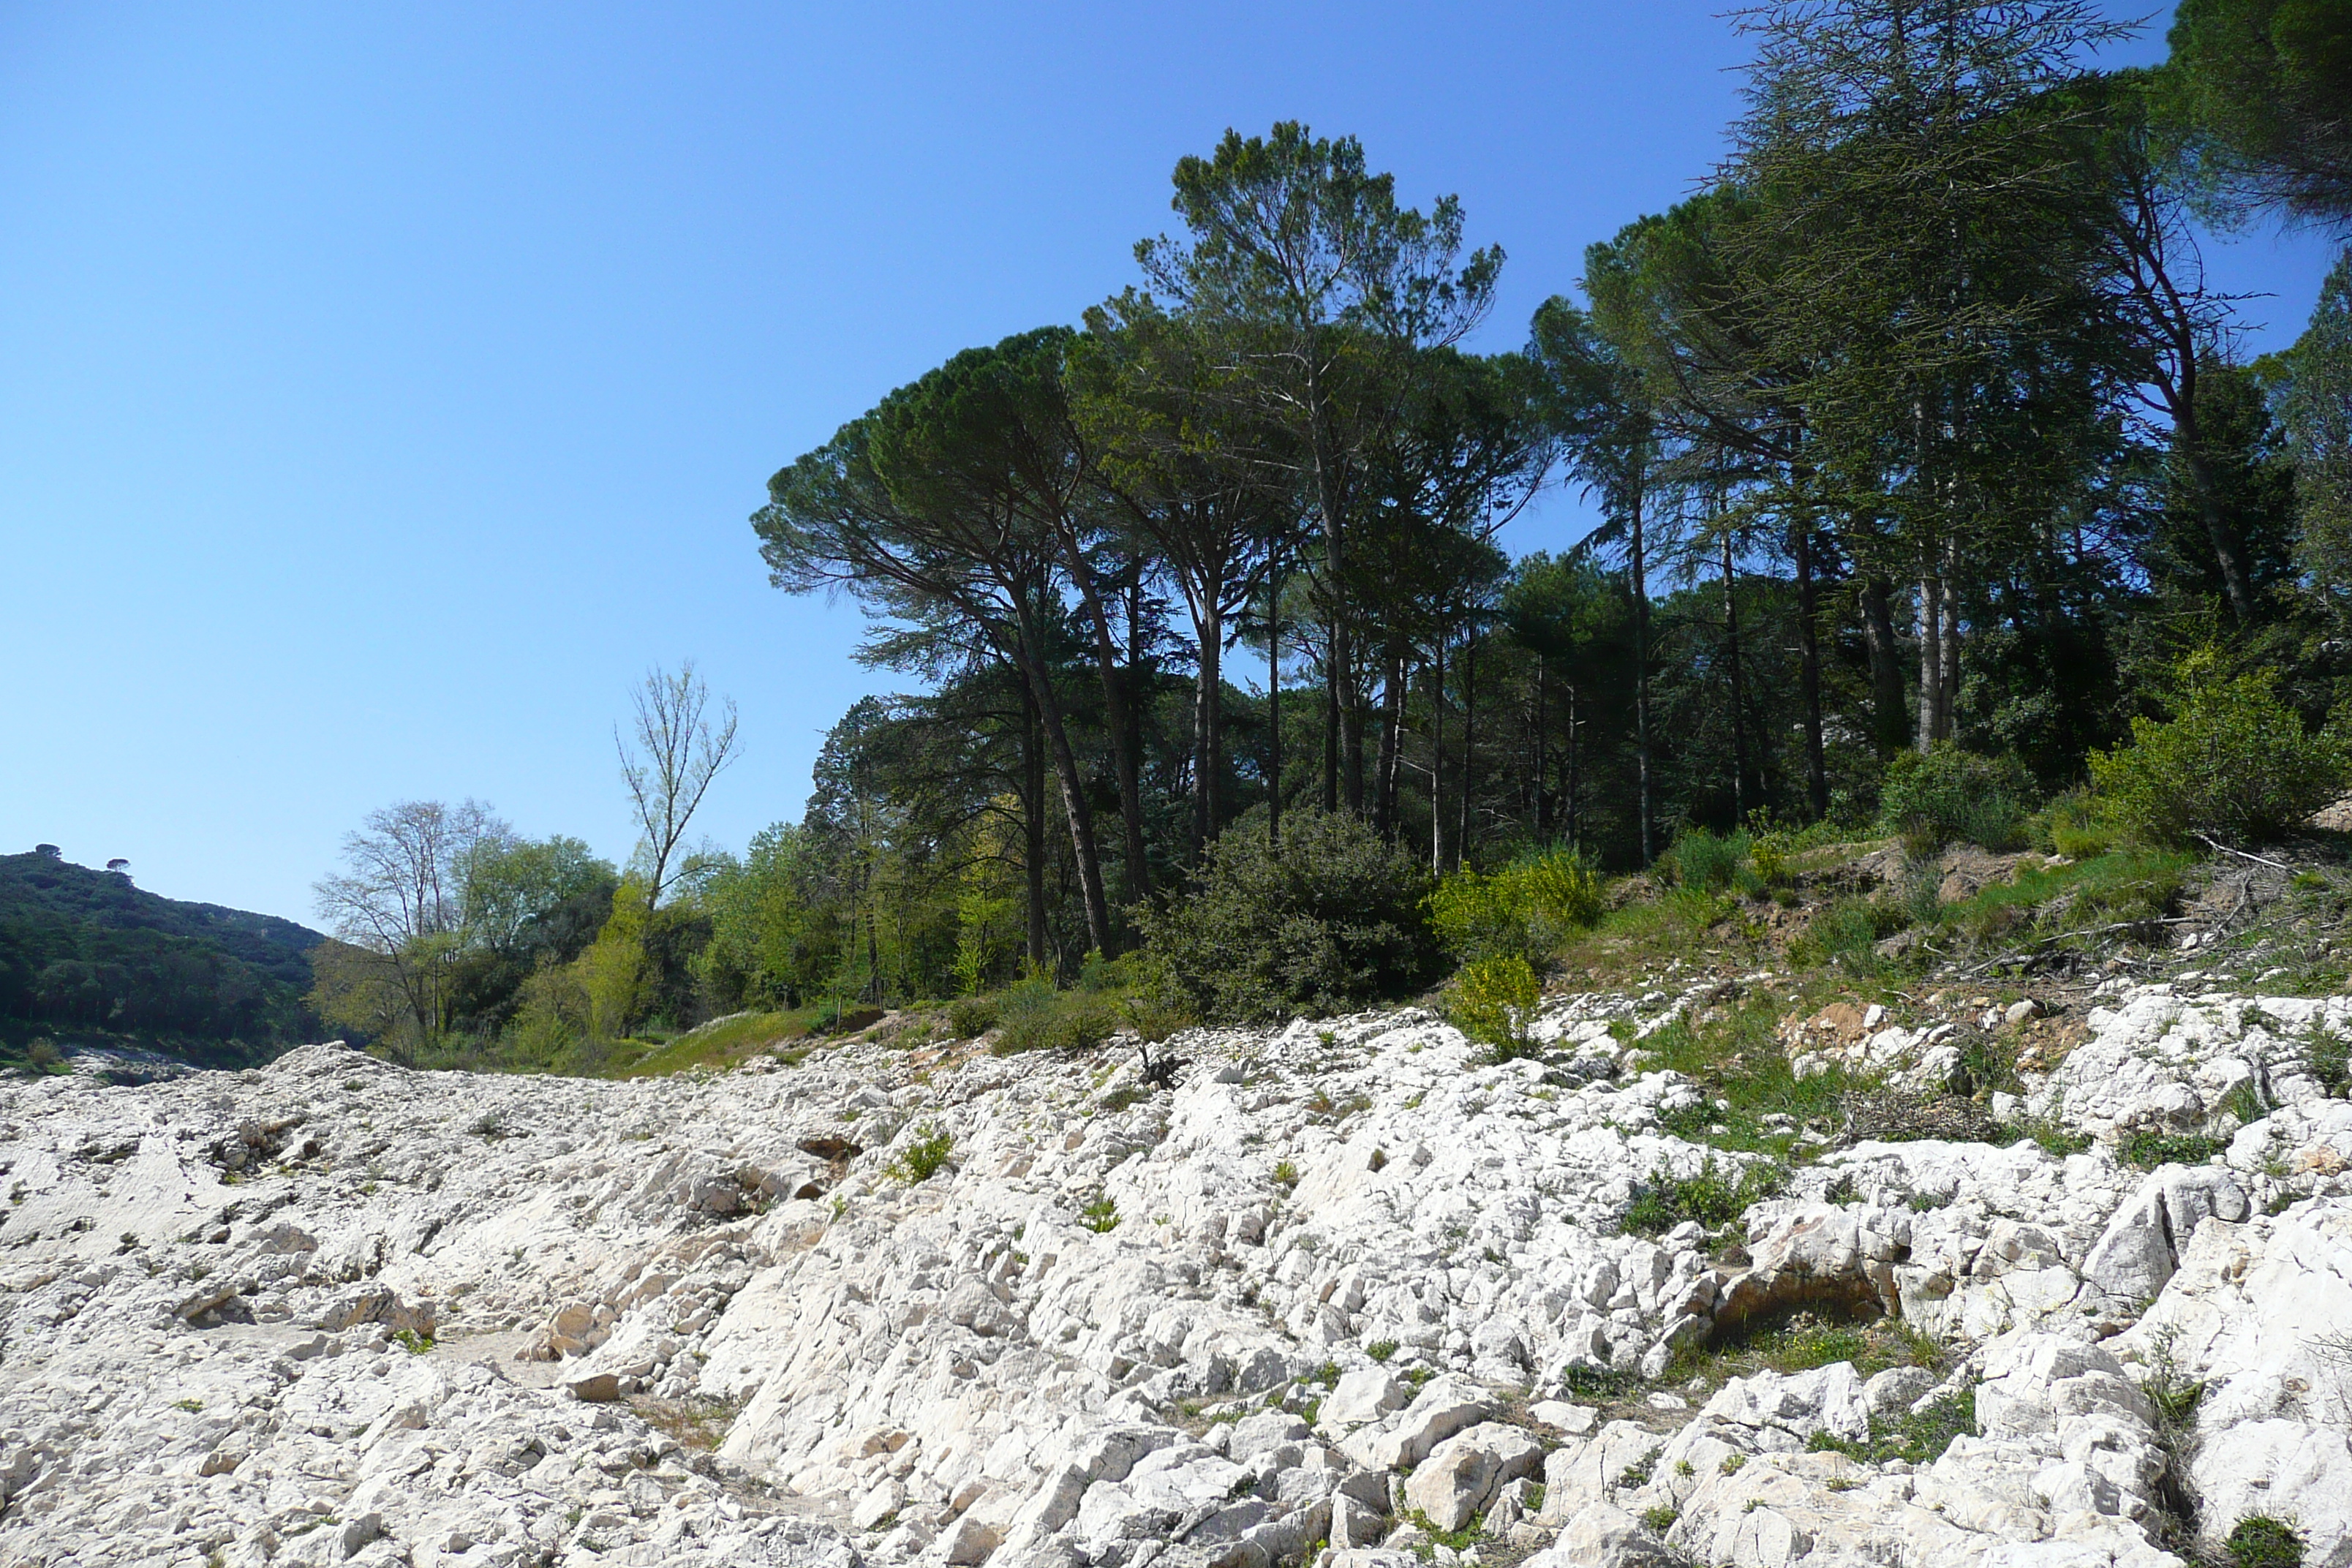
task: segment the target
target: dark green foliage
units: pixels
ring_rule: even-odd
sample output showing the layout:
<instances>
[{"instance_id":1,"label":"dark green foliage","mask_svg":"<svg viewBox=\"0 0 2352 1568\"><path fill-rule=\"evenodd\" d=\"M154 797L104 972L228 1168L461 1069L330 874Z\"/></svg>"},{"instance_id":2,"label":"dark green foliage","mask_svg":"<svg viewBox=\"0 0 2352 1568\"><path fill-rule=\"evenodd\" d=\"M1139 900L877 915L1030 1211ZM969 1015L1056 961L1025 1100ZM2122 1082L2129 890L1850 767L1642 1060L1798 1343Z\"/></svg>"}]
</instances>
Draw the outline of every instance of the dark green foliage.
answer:
<instances>
[{"instance_id":1,"label":"dark green foliage","mask_svg":"<svg viewBox=\"0 0 2352 1568\"><path fill-rule=\"evenodd\" d=\"M2352 741L2332 731L2311 732L2298 713L2277 698L2267 673L2223 677L2207 654L2186 666L2175 718L2164 723L2136 717L2129 743L2089 759L2094 785L2104 805L2127 832L2151 844L2178 845L2209 833L2233 842L2261 842L2299 824L2342 790L2352 773Z\"/></svg>"},{"instance_id":2,"label":"dark green foliage","mask_svg":"<svg viewBox=\"0 0 2352 1568\"><path fill-rule=\"evenodd\" d=\"M948 1010L951 1028L959 1038L974 1038L996 1026L1000 1016L1000 1006L997 999L989 995L958 998Z\"/></svg>"},{"instance_id":3,"label":"dark green foliage","mask_svg":"<svg viewBox=\"0 0 2352 1568\"><path fill-rule=\"evenodd\" d=\"M1117 1001L1104 994L1087 990L1057 991L1049 980L1034 976L1006 990L997 1000L1000 1033L993 1048L1000 1055L1044 1049L1087 1049L1101 1044L1116 1033L1119 1021Z\"/></svg>"},{"instance_id":4,"label":"dark green foliage","mask_svg":"<svg viewBox=\"0 0 2352 1568\"><path fill-rule=\"evenodd\" d=\"M1710 1230L1718 1229L1738 1218L1750 1205L1780 1191L1786 1176L1775 1164L1720 1165L1711 1152L1696 1173L1681 1178L1661 1166L1638 1185L1622 1225L1627 1234L1659 1235L1685 1222L1695 1221Z\"/></svg>"},{"instance_id":5,"label":"dark green foliage","mask_svg":"<svg viewBox=\"0 0 2352 1568\"><path fill-rule=\"evenodd\" d=\"M1140 914L1148 949L1207 1016L1235 1021L1296 1012L1334 1012L1380 997L1403 994L1427 982L1434 969L1435 949L1423 909L1429 879L1420 864L1361 822L1341 814L1298 813L1286 816L1278 855L1256 833L1232 832L1213 845L1190 887L1163 909Z\"/></svg>"},{"instance_id":6,"label":"dark green foliage","mask_svg":"<svg viewBox=\"0 0 2352 1568\"><path fill-rule=\"evenodd\" d=\"M2159 76L2164 104L2174 122L2192 134L2206 181L2228 200L2279 205L2293 215L2331 224L2352 216L2352 128L2347 127L2345 105L2352 100L2352 13L2337 0L2182 0L2168 35L2172 55Z\"/></svg>"},{"instance_id":7,"label":"dark green foliage","mask_svg":"<svg viewBox=\"0 0 2352 1568\"><path fill-rule=\"evenodd\" d=\"M2302 1533L2285 1521L2257 1513L2242 1519L2231 1530L2224 1543L2232 1568L2300 1568L2305 1560L2305 1545Z\"/></svg>"},{"instance_id":8,"label":"dark green foliage","mask_svg":"<svg viewBox=\"0 0 2352 1568\"><path fill-rule=\"evenodd\" d=\"M1900 834L1916 853L1927 853L1953 842L1973 843L1996 851L2017 847L2022 841L2025 818L2039 795L2031 773L2015 757L1984 757L1945 743L1927 752L1906 752L1897 755L1887 770L1881 795L1881 820L1888 831Z\"/></svg>"},{"instance_id":9,"label":"dark green foliage","mask_svg":"<svg viewBox=\"0 0 2352 1568\"><path fill-rule=\"evenodd\" d=\"M1956 1437L1976 1431L1975 1394L1972 1389L1966 1393L1944 1395L1919 1411L1871 1420L1869 1439L1860 1442L1839 1438L1827 1431L1816 1433L1807 1446L1811 1451L1843 1453L1864 1463L1881 1464L1896 1459L1916 1467L1930 1464L1941 1457Z\"/></svg>"},{"instance_id":10,"label":"dark green foliage","mask_svg":"<svg viewBox=\"0 0 2352 1568\"><path fill-rule=\"evenodd\" d=\"M136 889L125 874L90 869L37 851L0 858L0 1038L25 1038L36 1031L121 1036L213 1060L255 1059L310 1035L316 1026L301 999L310 984L309 952L324 938L289 921L164 898Z\"/></svg>"},{"instance_id":11,"label":"dark green foliage","mask_svg":"<svg viewBox=\"0 0 2352 1568\"><path fill-rule=\"evenodd\" d=\"M2189 1165L2203 1164L2228 1147L2228 1140L2192 1134L2174 1134L2152 1130L2131 1133L2122 1141L2117 1151L2126 1163L2147 1171L2168 1163Z\"/></svg>"}]
</instances>

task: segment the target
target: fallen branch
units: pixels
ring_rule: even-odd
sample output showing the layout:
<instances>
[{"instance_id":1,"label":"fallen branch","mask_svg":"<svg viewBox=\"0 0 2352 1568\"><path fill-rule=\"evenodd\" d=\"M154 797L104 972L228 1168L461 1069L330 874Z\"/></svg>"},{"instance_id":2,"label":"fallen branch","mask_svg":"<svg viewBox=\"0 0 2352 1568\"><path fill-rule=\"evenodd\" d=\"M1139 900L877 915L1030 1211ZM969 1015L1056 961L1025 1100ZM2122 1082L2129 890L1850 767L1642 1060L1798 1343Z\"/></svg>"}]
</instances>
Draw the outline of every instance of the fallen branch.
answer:
<instances>
[{"instance_id":1,"label":"fallen branch","mask_svg":"<svg viewBox=\"0 0 2352 1568\"><path fill-rule=\"evenodd\" d=\"M2290 865L2227 846L2201 832L2197 832L2192 835L2218 852L2236 857L2256 864L2288 872L2294 871L2294 868Z\"/></svg>"}]
</instances>

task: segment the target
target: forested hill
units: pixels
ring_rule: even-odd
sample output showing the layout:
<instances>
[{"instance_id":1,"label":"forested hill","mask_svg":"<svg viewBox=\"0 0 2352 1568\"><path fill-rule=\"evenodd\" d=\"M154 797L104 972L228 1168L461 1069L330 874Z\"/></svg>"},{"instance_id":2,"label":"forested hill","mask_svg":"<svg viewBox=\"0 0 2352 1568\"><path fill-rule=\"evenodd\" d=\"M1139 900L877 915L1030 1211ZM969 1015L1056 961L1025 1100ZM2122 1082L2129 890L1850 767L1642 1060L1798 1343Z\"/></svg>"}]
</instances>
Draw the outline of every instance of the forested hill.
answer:
<instances>
[{"instance_id":1,"label":"forested hill","mask_svg":"<svg viewBox=\"0 0 2352 1568\"><path fill-rule=\"evenodd\" d=\"M209 1058L267 1056L309 1033L310 950L324 939L320 933L277 917L162 897L135 887L127 873L77 866L44 844L32 852L0 857L0 1038L19 1050L38 1035L80 1037L103 1035Z\"/></svg>"}]
</instances>

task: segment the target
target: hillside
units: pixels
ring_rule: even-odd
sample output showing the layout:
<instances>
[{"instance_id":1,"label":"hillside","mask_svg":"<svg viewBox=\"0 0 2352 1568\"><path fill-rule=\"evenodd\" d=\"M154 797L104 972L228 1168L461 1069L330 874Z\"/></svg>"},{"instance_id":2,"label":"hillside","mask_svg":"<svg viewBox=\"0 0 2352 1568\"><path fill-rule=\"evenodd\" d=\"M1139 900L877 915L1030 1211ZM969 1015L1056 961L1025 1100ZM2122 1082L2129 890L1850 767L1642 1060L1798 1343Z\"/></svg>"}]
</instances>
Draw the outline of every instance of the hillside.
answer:
<instances>
[{"instance_id":1,"label":"hillside","mask_svg":"<svg viewBox=\"0 0 2352 1568\"><path fill-rule=\"evenodd\" d=\"M126 874L74 865L45 845L32 852L0 857L0 1048L18 1059L34 1038L121 1042L218 1065L263 1059L310 1033L303 997L310 986L310 950L323 939L320 933L277 917L162 897L136 887Z\"/></svg>"}]
</instances>

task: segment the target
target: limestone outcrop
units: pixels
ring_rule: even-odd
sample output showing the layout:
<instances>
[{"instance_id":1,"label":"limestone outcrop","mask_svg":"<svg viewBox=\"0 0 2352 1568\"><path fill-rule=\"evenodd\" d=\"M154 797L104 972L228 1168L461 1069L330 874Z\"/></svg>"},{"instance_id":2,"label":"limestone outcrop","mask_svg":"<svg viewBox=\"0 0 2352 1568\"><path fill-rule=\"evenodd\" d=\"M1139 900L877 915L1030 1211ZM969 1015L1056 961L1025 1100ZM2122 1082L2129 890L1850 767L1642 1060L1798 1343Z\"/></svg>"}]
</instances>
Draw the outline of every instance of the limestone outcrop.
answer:
<instances>
[{"instance_id":1,"label":"limestone outcrop","mask_svg":"<svg viewBox=\"0 0 2352 1568\"><path fill-rule=\"evenodd\" d=\"M1433 1557L1569 1563L2172 1563L2257 1511L2293 1521L2315 1564L2352 1565L2352 1107L2311 1069L2311 1042L2351 1010L2336 1001L2185 995L2157 986L2106 996L2080 1044L2016 1106L2056 1136L1822 1144L1730 1227L1624 1235L1625 1213L1647 1183L1740 1172L1769 1156L1706 1144L1705 1095L1644 1046L1692 995L1570 997L1542 1019L1543 1058L1489 1066L1447 1025L1413 1010L1180 1037L1173 1090L1138 1081L1129 1052L999 1058L969 1044L850 1044L730 1072L621 1082L408 1072L338 1045L308 1046L261 1069L116 1084L77 1075L0 1086L0 1564L988 1563L997 1568L1370 1564ZM1830 1364L1708 1380L1706 1351L1797 1315L1895 1318L1944 1349L1935 1369ZM1937 1079L1949 1034L1873 1030L1893 1082ZM2142 1131L2210 1138L2211 1160L2136 1169L2118 1152Z\"/></svg>"}]
</instances>

